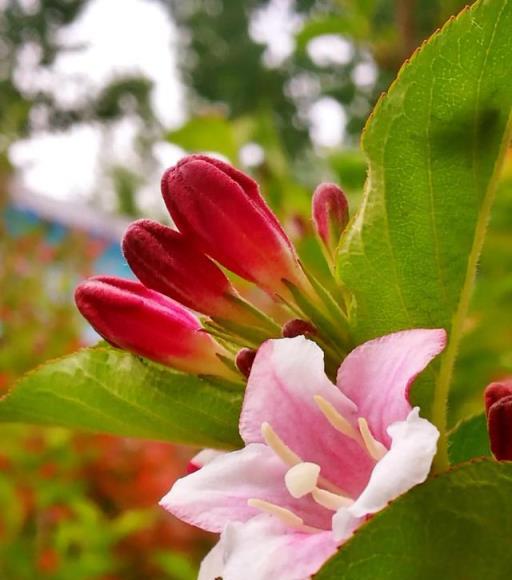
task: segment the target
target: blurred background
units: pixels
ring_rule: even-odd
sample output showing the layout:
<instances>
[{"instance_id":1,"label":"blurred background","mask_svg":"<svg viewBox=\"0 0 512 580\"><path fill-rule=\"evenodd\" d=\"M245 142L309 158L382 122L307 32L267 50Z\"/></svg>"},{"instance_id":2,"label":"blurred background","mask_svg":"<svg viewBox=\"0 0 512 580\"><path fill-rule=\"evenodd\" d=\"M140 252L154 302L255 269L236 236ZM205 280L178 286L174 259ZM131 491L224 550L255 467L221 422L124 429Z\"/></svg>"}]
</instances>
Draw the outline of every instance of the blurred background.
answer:
<instances>
[{"instance_id":1,"label":"blurred background","mask_svg":"<svg viewBox=\"0 0 512 580\"><path fill-rule=\"evenodd\" d=\"M466 3L461 0L0 0L0 393L5 393L19 376L49 358L65 355L97 339L76 313L71 299L77 280L98 273L131 276L119 250L119 239L129 221L142 216L168 221L158 190L161 172L189 152L216 153L253 175L294 239L304 260L321 268L308 219L312 189L322 180L336 181L347 191L354 212L365 180L366 164L357 147L362 127L379 94L388 87L402 63L422 41ZM161 443L72 433L62 430L3 424L0 429L0 580L45 578L58 580L193 579L197 574L197 563L213 538L182 525L155 505L183 470L193 451ZM451 421L481 410L481 391L487 382L512 373L512 158L509 154L504 170L461 353L452 400Z\"/></svg>"}]
</instances>

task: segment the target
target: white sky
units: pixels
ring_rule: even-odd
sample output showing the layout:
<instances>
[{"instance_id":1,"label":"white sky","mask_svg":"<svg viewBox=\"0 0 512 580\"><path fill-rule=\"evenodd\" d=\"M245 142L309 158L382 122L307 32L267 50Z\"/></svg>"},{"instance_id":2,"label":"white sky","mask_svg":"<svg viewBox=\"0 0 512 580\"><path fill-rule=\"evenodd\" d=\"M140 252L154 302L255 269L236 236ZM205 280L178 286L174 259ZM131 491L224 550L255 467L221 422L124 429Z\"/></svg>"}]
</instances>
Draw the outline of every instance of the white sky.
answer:
<instances>
[{"instance_id":1,"label":"white sky","mask_svg":"<svg viewBox=\"0 0 512 580\"><path fill-rule=\"evenodd\" d=\"M184 96L176 64L176 29L167 12L157 3L145 0L93 0L79 20L62 32L59 40L69 46L84 46L84 49L60 55L51 70L36 68L37 58L34 47L28 46L20 60L16 82L27 92L48 87L63 104L73 104L95 93L113 77L141 72L154 81L153 104L155 112L164 125L170 128L180 125L185 119ZM44 134L14 144L10 150L11 161L21 170L23 185L27 190L60 199L88 198L96 185L106 154L109 161L128 166L134 162L131 142L136 126L128 119L108 132L108 137L93 125L79 125L64 133ZM292 15L293 0L272 0L270 6L256 14L250 32L255 39L267 45L265 60L270 66L278 66L293 50L293 36L300 27L300 19ZM320 98L309 111L312 136L318 146L332 147L339 144L344 134L345 115L341 106L333 99ZM316 40L309 48L310 55L319 65L347 61L351 55L351 45L342 39L331 36ZM175 162L184 152L170 144L159 143L154 152L163 169ZM359 81L365 82L372 70L358 70ZM242 154L261 154L253 148ZM34 121L41 112L35 111ZM146 197L154 193L143 192ZM158 190L158 182L152 191Z\"/></svg>"}]
</instances>

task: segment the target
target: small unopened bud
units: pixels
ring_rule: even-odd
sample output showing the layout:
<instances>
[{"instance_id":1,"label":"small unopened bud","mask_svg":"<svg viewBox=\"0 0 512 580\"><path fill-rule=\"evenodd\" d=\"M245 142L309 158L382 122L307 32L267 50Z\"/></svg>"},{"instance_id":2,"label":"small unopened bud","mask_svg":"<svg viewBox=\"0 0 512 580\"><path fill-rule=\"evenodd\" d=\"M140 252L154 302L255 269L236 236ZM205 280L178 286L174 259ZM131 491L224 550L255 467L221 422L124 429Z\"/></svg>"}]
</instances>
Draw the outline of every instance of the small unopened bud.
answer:
<instances>
[{"instance_id":1,"label":"small unopened bud","mask_svg":"<svg viewBox=\"0 0 512 580\"><path fill-rule=\"evenodd\" d=\"M243 375L247 378L249 377L252 367L254 361L256 356L256 350L251 349L247 348L243 348L237 353L235 361L236 366L241 373Z\"/></svg>"},{"instance_id":2,"label":"small unopened bud","mask_svg":"<svg viewBox=\"0 0 512 580\"><path fill-rule=\"evenodd\" d=\"M282 279L296 283L303 278L295 250L276 217L264 201L254 180L226 163L203 155L192 155L182 160L163 175L161 186L164 200L176 226L197 248L235 273L269 291L283 291Z\"/></svg>"},{"instance_id":3,"label":"small unopened bud","mask_svg":"<svg viewBox=\"0 0 512 580\"><path fill-rule=\"evenodd\" d=\"M283 337L288 338L293 338L300 335L309 336L313 336L317 334L317 330L310 322L300 319L293 319L284 324L281 331Z\"/></svg>"},{"instance_id":4,"label":"small unopened bud","mask_svg":"<svg viewBox=\"0 0 512 580\"><path fill-rule=\"evenodd\" d=\"M232 376L217 355L225 352L207 333L204 333L198 319L180 304L134 281L108 276L98 276L81 283L76 289L75 298L78 309L100 335L114 346L186 372L197 374L212 374Z\"/></svg>"},{"instance_id":5,"label":"small unopened bud","mask_svg":"<svg viewBox=\"0 0 512 580\"><path fill-rule=\"evenodd\" d=\"M349 217L348 201L344 193L337 185L330 183L322 183L316 189L313 195L312 204L312 216L316 232L328 256L333 257L341 235L347 225Z\"/></svg>"},{"instance_id":6,"label":"small unopened bud","mask_svg":"<svg viewBox=\"0 0 512 580\"><path fill-rule=\"evenodd\" d=\"M212 449L203 449L191 459L187 466L186 470L187 474L193 473L199 470L206 465L215 459L225 454L225 452Z\"/></svg>"},{"instance_id":7,"label":"small unopened bud","mask_svg":"<svg viewBox=\"0 0 512 580\"><path fill-rule=\"evenodd\" d=\"M132 223L127 230L122 243L124 255L132 270L144 285L176 300L187 307L204 314L230 320L236 320L242 315L233 300L228 297L237 295L236 291L220 268L211 260L195 247L179 232L149 219L143 219Z\"/></svg>"},{"instance_id":8,"label":"small unopened bud","mask_svg":"<svg viewBox=\"0 0 512 580\"><path fill-rule=\"evenodd\" d=\"M484 395L491 451L497 460L512 460L512 379L507 381L492 383L485 390Z\"/></svg>"}]
</instances>

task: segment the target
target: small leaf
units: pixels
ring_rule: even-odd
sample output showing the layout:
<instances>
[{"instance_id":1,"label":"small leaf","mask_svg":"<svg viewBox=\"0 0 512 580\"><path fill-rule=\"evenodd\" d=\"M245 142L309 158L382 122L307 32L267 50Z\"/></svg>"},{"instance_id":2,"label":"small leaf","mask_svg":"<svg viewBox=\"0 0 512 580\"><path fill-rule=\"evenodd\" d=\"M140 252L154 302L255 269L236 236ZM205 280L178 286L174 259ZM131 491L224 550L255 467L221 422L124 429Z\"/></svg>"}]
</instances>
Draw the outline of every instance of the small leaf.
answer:
<instances>
[{"instance_id":1,"label":"small leaf","mask_svg":"<svg viewBox=\"0 0 512 580\"><path fill-rule=\"evenodd\" d=\"M456 580L509 579L512 568L512 552L509 547L512 529L512 463L502 463L487 460L460 466L417 487L394 502L361 527L356 533L322 569L314 580L357 580L368 579L391 580L431 580L435 579Z\"/></svg>"},{"instance_id":2,"label":"small leaf","mask_svg":"<svg viewBox=\"0 0 512 580\"><path fill-rule=\"evenodd\" d=\"M449 446L448 450L451 463L461 463L472 459L476 457L491 456L489 445L489 439L487 429L487 424L485 414L480 414L463 421L452 430L449 436Z\"/></svg>"},{"instance_id":3,"label":"small leaf","mask_svg":"<svg viewBox=\"0 0 512 580\"><path fill-rule=\"evenodd\" d=\"M238 430L238 419L243 393L240 387L172 371L120 350L108 347L84 349L69 356L45 364L22 378L0 402L0 422L24 422L47 425L56 425L75 429L170 441L199 446L231 448L241 445Z\"/></svg>"}]
</instances>

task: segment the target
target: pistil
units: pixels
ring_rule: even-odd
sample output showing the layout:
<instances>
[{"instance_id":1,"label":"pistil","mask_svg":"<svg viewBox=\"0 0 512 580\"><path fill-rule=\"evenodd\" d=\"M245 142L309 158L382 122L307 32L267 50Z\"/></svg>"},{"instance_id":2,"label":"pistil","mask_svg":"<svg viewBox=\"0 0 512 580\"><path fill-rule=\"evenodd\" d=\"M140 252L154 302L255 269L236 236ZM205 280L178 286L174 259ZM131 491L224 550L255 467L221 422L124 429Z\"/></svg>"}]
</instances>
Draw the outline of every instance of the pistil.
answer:
<instances>
[{"instance_id":1,"label":"pistil","mask_svg":"<svg viewBox=\"0 0 512 580\"><path fill-rule=\"evenodd\" d=\"M300 498L310 493L316 488L318 479L320 472L320 466L314 463L306 462L298 464L289 469L285 476L285 483L288 491L293 498Z\"/></svg>"}]
</instances>

